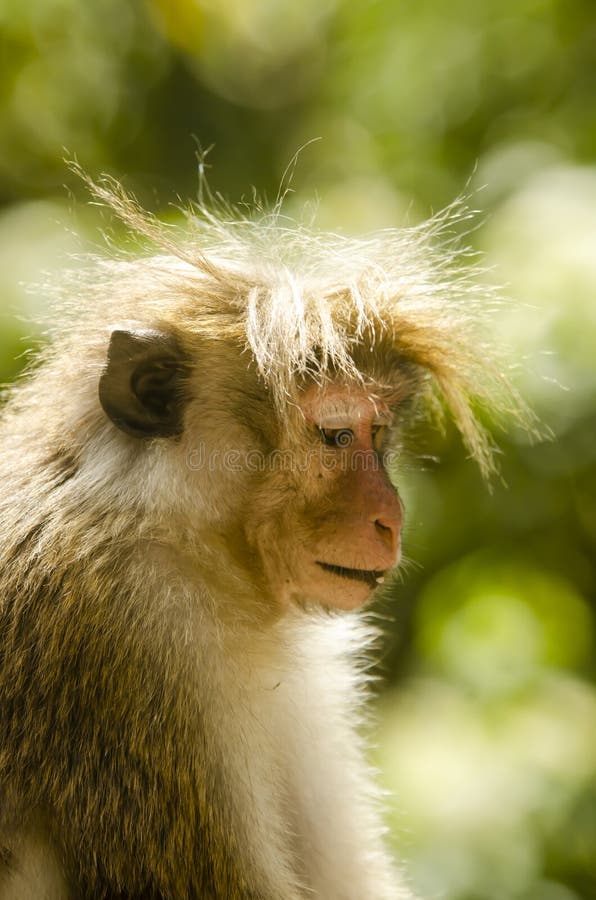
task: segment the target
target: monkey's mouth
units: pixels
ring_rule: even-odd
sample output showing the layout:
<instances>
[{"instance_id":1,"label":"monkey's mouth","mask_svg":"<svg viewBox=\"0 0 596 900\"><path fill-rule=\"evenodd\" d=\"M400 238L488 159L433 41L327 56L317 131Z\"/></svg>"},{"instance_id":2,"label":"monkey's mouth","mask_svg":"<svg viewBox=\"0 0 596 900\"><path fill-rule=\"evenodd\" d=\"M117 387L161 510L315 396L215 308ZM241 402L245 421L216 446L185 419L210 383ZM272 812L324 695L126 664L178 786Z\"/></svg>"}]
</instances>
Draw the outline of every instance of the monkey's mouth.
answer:
<instances>
[{"instance_id":1,"label":"monkey's mouth","mask_svg":"<svg viewBox=\"0 0 596 900\"><path fill-rule=\"evenodd\" d=\"M317 560L317 564L324 570L330 573L349 579L361 581L367 584L369 587L374 589L377 585L382 584L384 580L385 570L367 570L353 569L323 562Z\"/></svg>"}]
</instances>

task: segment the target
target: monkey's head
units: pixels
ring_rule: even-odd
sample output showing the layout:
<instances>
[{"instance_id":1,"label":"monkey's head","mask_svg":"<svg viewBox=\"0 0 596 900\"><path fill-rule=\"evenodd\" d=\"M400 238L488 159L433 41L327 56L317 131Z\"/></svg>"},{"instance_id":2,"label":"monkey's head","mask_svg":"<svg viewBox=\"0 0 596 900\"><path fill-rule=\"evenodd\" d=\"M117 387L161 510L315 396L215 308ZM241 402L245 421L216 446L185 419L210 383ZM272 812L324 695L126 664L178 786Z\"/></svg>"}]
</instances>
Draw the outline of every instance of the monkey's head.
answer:
<instances>
[{"instance_id":1,"label":"monkey's head","mask_svg":"<svg viewBox=\"0 0 596 900\"><path fill-rule=\"evenodd\" d=\"M180 507L188 529L201 536L208 528L217 534L220 551L219 567L278 604L315 603L328 607L351 608L362 605L399 561L403 510L396 487L390 480L388 468L399 441L399 427L419 385L412 365L381 352L381 347L366 346L368 371L354 368L349 375L317 369L297 375L288 384L285 402L277 402L267 381L260 374L254 356L229 335L206 336L201 328L177 329L165 324L150 328L130 325L111 331L105 364L99 379L99 400L105 414L139 461L158 455L174 469L183 466L183 477L164 476L177 493L167 505Z\"/></svg>"},{"instance_id":2,"label":"monkey's head","mask_svg":"<svg viewBox=\"0 0 596 900\"><path fill-rule=\"evenodd\" d=\"M365 603L399 561L403 507L390 472L404 422L447 407L484 474L493 470L490 440L475 414L476 408L523 413L523 407L476 332L477 311L488 299L475 270L434 245L441 221L426 228L382 232L363 241L287 228L272 218L255 222L223 223L212 216L193 222L199 233L177 243L120 192L99 188L95 193L109 202L130 225L161 243L166 255L111 265L89 290L101 299L92 329L96 368L93 433L107 473L113 460L113 481L129 479L118 495L139 508L144 538L178 553L183 565L200 571L203 583L262 598L279 609L293 603L352 609Z\"/></svg>"}]
</instances>

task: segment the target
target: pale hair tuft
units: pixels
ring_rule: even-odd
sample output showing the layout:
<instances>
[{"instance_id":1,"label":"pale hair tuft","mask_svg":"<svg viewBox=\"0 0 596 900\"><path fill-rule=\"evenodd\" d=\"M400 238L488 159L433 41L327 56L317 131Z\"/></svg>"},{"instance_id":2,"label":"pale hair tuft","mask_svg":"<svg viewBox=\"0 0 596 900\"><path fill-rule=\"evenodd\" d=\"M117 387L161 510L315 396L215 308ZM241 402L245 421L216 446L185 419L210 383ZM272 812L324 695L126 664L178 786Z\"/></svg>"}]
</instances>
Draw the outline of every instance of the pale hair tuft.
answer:
<instances>
[{"instance_id":1,"label":"pale hair tuft","mask_svg":"<svg viewBox=\"0 0 596 900\"><path fill-rule=\"evenodd\" d=\"M278 206L270 213L256 207L254 216L220 203L195 205L186 210L184 233L143 210L118 182L107 177L93 183L82 173L96 201L109 207L133 233L159 250L136 257L97 261L91 275L76 273L78 296L87 299L95 323L119 315L135 320L137 305L145 319L152 309L170 308L174 320L184 319L190 327L236 335L250 353L279 410L294 394L297 379L306 375L323 381L328 375L358 381L362 377L354 358L354 349L381 341L431 377L427 395L432 415L445 406L454 419L469 452L486 476L496 469L491 437L481 420L486 411L498 421L511 418L536 435L538 424L510 381L506 356L487 339L489 320L502 303L499 290L491 284L473 252L462 246L458 230L472 214L461 200L417 227L383 229L362 239L320 232L289 219Z\"/></svg>"}]
</instances>

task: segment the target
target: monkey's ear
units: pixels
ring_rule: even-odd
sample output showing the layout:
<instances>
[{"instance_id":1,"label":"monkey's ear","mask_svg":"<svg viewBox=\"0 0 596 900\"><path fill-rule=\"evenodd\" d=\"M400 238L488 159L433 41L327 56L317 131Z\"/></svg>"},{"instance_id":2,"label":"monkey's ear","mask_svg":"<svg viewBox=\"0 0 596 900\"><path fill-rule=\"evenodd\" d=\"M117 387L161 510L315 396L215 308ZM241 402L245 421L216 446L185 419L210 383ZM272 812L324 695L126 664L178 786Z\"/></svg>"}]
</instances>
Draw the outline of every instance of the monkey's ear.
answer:
<instances>
[{"instance_id":1,"label":"monkey's ear","mask_svg":"<svg viewBox=\"0 0 596 900\"><path fill-rule=\"evenodd\" d=\"M174 336L169 333L151 329L123 330L118 329L112 332L109 345L106 364L99 381L99 400L106 414L118 428L130 435L143 438L166 437L180 434L183 429L183 391L185 376L188 371L182 352Z\"/></svg>"}]
</instances>

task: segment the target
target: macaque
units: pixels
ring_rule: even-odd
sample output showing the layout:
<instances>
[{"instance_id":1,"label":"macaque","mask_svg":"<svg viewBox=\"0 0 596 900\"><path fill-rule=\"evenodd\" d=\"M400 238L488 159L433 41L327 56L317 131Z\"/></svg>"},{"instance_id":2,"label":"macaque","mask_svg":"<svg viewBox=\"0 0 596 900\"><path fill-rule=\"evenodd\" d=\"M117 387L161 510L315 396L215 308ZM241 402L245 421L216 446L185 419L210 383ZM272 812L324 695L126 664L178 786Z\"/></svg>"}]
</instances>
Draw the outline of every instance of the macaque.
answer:
<instances>
[{"instance_id":1,"label":"macaque","mask_svg":"<svg viewBox=\"0 0 596 900\"><path fill-rule=\"evenodd\" d=\"M481 406L505 410L518 402L473 329L477 302L487 295L466 263L432 245L442 225L383 232L362 240L317 234L273 216L238 222L204 212L190 216L184 237L159 225L116 186L102 182L95 190L133 230L157 244L157 252L94 262L90 274L74 274L60 319L62 331L9 397L0 424L0 900L309 900L408 900L413 894L385 848L377 795L361 728L368 651L376 636L365 610L399 563L404 512L390 464L407 424L446 406L483 471L492 469L491 445L473 410Z\"/></svg>"}]
</instances>

